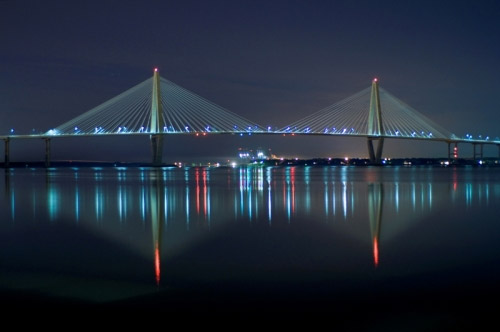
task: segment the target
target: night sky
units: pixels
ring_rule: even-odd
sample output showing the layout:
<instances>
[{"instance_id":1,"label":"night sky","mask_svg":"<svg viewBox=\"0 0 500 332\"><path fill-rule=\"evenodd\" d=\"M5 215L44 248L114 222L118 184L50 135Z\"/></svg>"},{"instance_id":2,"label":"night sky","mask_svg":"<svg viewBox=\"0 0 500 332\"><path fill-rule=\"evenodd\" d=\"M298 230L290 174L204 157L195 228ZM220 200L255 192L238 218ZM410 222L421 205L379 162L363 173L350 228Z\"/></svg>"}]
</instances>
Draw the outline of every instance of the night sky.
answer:
<instances>
[{"instance_id":1,"label":"night sky","mask_svg":"<svg viewBox=\"0 0 500 332\"><path fill-rule=\"evenodd\" d=\"M158 67L162 76L232 111L260 124L281 127L370 86L372 78L378 77L383 88L459 136L467 134L500 137L500 42L500 2L496 1L144 1L42 1L2 0L0 4L0 134L7 134L12 127L19 134L48 130L84 112L152 76L153 67ZM277 155L313 157L367 156L365 139L326 137L240 137L226 135L201 139L166 136L164 161L204 158L208 155L234 157L238 147L271 148ZM94 139L80 138L53 140L53 159L150 160L148 137ZM446 144L388 140L386 144L385 156L446 156ZM43 159L43 141L12 142L12 160ZM490 146L485 152L496 156L497 149ZM463 153L470 154L470 147L463 145Z\"/></svg>"}]
</instances>

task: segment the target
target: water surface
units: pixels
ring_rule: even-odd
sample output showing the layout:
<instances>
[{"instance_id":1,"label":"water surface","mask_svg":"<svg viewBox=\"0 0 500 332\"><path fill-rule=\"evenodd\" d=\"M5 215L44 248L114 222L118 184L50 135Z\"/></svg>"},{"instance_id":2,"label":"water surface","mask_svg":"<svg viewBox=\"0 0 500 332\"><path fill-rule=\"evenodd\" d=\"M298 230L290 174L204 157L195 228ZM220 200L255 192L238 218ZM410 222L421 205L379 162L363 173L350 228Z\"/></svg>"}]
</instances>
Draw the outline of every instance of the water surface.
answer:
<instances>
[{"instance_id":1,"label":"water surface","mask_svg":"<svg viewBox=\"0 0 500 332\"><path fill-rule=\"evenodd\" d=\"M161 296L163 305L180 308L189 307L190 300L179 307L179 297L211 303L208 294L217 294L240 305L282 299L300 307L307 303L323 308L384 301L397 308L396 299L403 295L416 301L455 301L463 293L466 299L498 293L500 252L498 208L500 204L500 168L372 167L269 167L201 168L76 168L4 170L0 182L0 289L9 292L29 292L57 298L81 300L87 303L129 303L138 297L143 305Z\"/></svg>"}]
</instances>

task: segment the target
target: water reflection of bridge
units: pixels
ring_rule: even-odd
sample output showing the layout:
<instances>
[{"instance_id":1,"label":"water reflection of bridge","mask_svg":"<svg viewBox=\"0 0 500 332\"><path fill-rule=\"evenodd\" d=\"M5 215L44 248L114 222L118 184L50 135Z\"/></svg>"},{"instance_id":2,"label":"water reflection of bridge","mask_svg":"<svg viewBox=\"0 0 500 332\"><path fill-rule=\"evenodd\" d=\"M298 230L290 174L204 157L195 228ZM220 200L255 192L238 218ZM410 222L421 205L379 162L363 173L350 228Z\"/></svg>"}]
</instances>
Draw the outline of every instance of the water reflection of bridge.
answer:
<instances>
[{"instance_id":1,"label":"water reflection of bridge","mask_svg":"<svg viewBox=\"0 0 500 332\"><path fill-rule=\"evenodd\" d=\"M491 194L500 194L500 185L483 182L464 181L463 174L466 170L453 170L449 179L434 181L435 172L402 175L404 181L393 181L402 173L411 169L391 170L390 180L385 181L383 170L375 168L313 167L242 167L222 169L197 168L185 169L77 169L46 171L43 183L37 183L41 170L5 170L5 209L12 221L48 219L52 223L69 215L77 223L98 226L99 231L115 234L117 225L130 228L137 238L136 223L151 230L153 244L150 248L156 281L160 282L160 260L166 232L210 231L229 221L246 221L252 223L264 223L271 227L277 224L292 224L300 220L315 222L323 220L331 225L331 229L367 244L369 240L374 265L378 266L384 259L383 245L444 204L469 206L473 201L488 204ZM15 183L23 179L31 179L22 186ZM365 181L359 181L360 175ZM25 207L31 204L31 210Z\"/></svg>"}]
</instances>

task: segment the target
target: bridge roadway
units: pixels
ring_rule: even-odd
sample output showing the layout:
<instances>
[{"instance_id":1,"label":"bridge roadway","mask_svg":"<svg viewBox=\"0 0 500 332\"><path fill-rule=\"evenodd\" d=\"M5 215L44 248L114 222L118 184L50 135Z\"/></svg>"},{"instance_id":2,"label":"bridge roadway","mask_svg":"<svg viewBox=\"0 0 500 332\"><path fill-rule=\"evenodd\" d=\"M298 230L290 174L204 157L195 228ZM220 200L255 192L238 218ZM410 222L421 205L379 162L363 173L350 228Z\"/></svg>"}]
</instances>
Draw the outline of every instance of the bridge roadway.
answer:
<instances>
[{"instance_id":1,"label":"bridge roadway","mask_svg":"<svg viewBox=\"0 0 500 332\"><path fill-rule=\"evenodd\" d=\"M500 160L500 140L461 138L412 137L394 135L374 136L352 133L347 134L337 133L315 133L293 132L278 130L276 131L252 131L230 132L163 132L158 133L136 132L115 132L92 134L85 133L77 134L41 134L19 135L8 135L0 136L0 139L4 141L4 148L5 152L4 161L4 167L9 167L10 159L10 141L20 139L40 139L45 140L46 144L45 155L45 166L50 167L50 156L51 150L50 143L53 138L88 137L107 136L122 136L126 135L141 136L145 136L158 135L162 136L171 135L204 135L237 135L241 136L250 135L273 135L296 136L323 136L350 137L380 139L395 139L443 142L448 144L448 159L453 159L452 143L455 147L460 143L468 143L473 145L473 153L472 160L483 159L483 145L498 145L498 157Z\"/></svg>"}]
</instances>

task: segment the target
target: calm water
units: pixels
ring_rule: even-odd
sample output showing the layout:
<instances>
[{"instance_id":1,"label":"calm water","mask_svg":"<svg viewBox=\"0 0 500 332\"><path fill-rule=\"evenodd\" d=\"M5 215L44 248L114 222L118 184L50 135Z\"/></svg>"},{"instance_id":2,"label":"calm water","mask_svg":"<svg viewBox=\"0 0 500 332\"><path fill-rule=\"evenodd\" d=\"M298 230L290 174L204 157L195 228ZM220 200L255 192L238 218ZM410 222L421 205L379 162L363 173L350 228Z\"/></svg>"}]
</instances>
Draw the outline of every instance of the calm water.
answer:
<instances>
[{"instance_id":1,"label":"calm water","mask_svg":"<svg viewBox=\"0 0 500 332\"><path fill-rule=\"evenodd\" d=\"M433 290L452 285L474 290L477 285L493 288L499 282L500 240L500 168L268 167L242 167L238 168L141 168L19 169L0 171L0 290L28 290L47 295L97 302L105 302L182 289L211 288L223 292L227 289L266 289L315 293L363 292L370 287L377 287L380 293L415 290Z\"/></svg>"}]
</instances>

